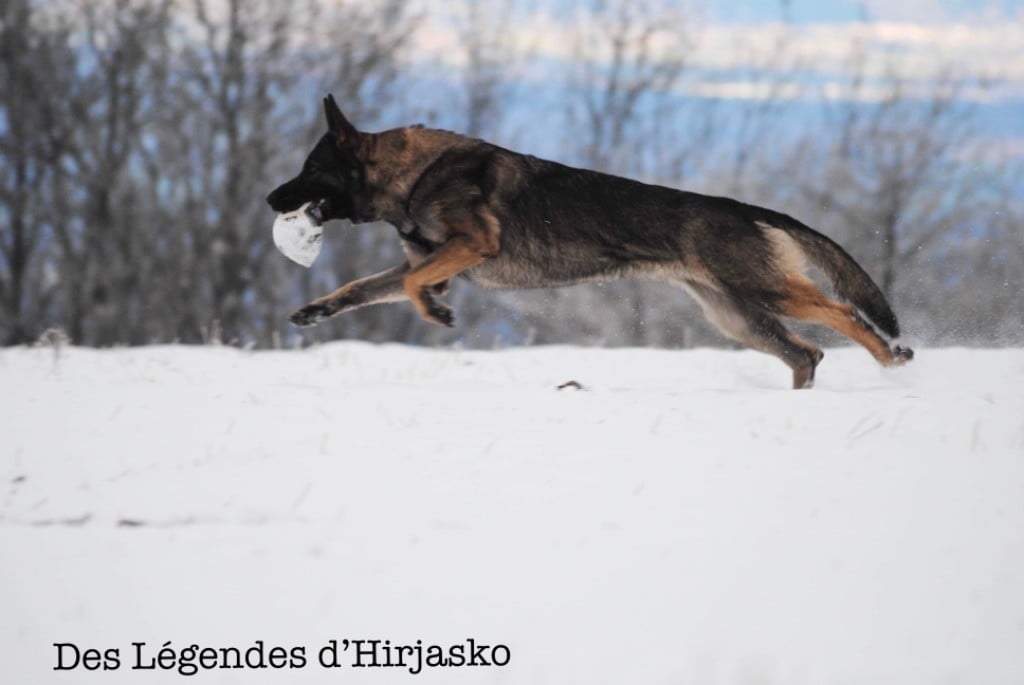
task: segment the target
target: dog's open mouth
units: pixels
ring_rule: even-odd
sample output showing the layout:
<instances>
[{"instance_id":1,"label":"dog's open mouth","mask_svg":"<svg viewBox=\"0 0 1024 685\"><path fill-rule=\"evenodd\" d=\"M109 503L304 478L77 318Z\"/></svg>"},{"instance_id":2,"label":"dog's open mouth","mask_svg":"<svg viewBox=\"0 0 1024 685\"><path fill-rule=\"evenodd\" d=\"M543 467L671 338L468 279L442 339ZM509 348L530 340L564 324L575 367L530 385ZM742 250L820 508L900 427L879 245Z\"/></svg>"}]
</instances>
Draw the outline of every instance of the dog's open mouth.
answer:
<instances>
[{"instance_id":1,"label":"dog's open mouth","mask_svg":"<svg viewBox=\"0 0 1024 685\"><path fill-rule=\"evenodd\" d=\"M322 245L322 239L325 199L305 203L294 211L278 214L273 225L273 238L275 246L288 258L305 267L310 267L319 255Z\"/></svg>"}]
</instances>

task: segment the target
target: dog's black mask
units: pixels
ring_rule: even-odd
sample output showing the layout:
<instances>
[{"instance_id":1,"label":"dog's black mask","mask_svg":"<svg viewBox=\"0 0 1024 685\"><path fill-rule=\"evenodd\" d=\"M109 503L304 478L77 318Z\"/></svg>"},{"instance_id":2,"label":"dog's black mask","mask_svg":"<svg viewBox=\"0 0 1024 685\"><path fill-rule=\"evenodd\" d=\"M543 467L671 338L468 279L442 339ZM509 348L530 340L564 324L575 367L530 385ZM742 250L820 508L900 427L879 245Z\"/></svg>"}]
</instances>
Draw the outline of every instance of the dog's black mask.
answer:
<instances>
[{"instance_id":1,"label":"dog's black mask","mask_svg":"<svg viewBox=\"0 0 1024 685\"><path fill-rule=\"evenodd\" d=\"M307 158L299 174L274 190L267 196L267 202L275 212L290 212L309 202L321 202L318 212L321 222L337 219L361 220L365 194L365 178L363 165L356 155L360 134L344 118L334 102L333 96L328 96L324 102L329 131L319 140Z\"/></svg>"}]
</instances>

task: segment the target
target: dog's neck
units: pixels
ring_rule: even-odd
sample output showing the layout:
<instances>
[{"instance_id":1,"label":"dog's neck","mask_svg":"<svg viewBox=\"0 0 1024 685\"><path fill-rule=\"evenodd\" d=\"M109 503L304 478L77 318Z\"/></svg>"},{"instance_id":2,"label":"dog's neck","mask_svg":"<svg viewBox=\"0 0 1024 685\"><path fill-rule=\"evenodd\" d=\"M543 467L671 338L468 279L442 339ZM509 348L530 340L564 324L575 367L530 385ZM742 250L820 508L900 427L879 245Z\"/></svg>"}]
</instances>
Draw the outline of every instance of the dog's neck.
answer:
<instances>
[{"instance_id":1,"label":"dog's neck","mask_svg":"<svg viewBox=\"0 0 1024 685\"><path fill-rule=\"evenodd\" d=\"M404 216L407 200L414 186L428 168L442 155L463 143L472 144L472 139L447 131L414 126L365 135L362 151L366 164L366 183L376 219L393 222Z\"/></svg>"}]
</instances>

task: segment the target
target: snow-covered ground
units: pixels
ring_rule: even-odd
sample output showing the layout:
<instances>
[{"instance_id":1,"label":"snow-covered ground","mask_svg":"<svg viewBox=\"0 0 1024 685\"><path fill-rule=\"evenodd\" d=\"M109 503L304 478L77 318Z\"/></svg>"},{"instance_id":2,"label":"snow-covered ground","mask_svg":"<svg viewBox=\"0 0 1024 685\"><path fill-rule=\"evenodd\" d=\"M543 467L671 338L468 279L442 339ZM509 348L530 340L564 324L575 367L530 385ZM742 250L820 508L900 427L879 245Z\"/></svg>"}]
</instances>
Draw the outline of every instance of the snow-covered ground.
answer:
<instances>
[{"instance_id":1,"label":"snow-covered ground","mask_svg":"<svg viewBox=\"0 0 1024 685\"><path fill-rule=\"evenodd\" d=\"M1024 350L921 350L911 366L885 372L860 349L828 350L814 391L788 391L789 373L777 360L751 352L549 348L475 352L339 343L308 350L254 353L225 348L162 347L116 350L7 349L0 358L0 683L157 683L189 680L177 670L133 670L137 641L145 664L164 646L304 648L304 668L203 670L191 680L210 683L462 683L899 684L1016 684L1024 682ZM510 661L504 667L352 668L355 639L409 645L507 645ZM58 671L55 642L118 652L118 669ZM317 663L318 650L337 639L343 667L327 670ZM573 379L585 388L555 389Z\"/></svg>"}]
</instances>

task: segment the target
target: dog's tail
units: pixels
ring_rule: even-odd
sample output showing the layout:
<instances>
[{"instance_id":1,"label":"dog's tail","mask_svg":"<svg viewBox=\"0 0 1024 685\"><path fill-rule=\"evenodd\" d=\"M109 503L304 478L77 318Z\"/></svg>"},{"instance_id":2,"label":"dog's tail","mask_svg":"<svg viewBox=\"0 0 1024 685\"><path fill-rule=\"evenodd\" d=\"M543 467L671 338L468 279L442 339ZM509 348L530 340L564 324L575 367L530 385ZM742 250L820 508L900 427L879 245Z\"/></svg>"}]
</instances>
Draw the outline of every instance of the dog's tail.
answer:
<instances>
[{"instance_id":1,"label":"dog's tail","mask_svg":"<svg viewBox=\"0 0 1024 685\"><path fill-rule=\"evenodd\" d=\"M864 270L842 247L832 240L795 220L789 220L782 226L787 234L796 241L810 262L824 273L839 297L853 304L876 326L891 338L899 337L899 326L895 315L881 290Z\"/></svg>"}]
</instances>

